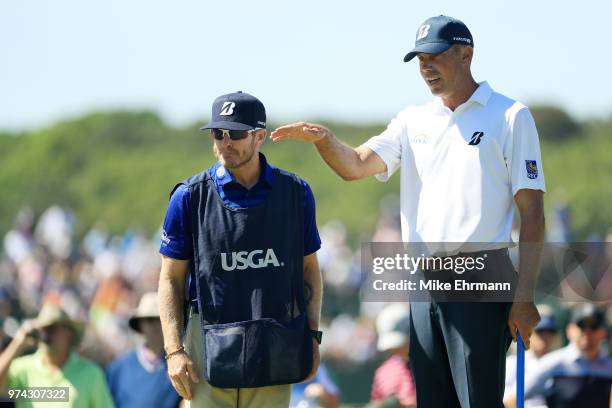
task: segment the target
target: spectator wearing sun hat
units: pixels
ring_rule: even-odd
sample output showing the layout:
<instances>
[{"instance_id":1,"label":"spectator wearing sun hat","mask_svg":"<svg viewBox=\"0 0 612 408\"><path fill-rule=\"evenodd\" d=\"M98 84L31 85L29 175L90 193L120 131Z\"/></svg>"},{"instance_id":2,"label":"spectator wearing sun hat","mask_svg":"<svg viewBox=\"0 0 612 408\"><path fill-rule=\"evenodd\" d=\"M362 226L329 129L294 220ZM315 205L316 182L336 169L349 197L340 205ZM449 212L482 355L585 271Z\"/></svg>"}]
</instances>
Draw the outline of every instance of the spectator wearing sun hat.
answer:
<instances>
[{"instance_id":1,"label":"spectator wearing sun hat","mask_svg":"<svg viewBox=\"0 0 612 408\"><path fill-rule=\"evenodd\" d=\"M74 319L60 306L52 303L45 303L36 319L25 322L16 333L8 347L0 354L0 388L23 389L30 387L68 387L68 400L65 407L113 407L114 405L106 384L103 371L93 362L80 356L74 351L82 338L84 331L84 323ZM33 354L17 357L31 343L38 339L38 348ZM16 401L16 407L30 407L36 405L29 401Z\"/></svg>"},{"instance_id":2,"label":"spectator wearing sun hat","mask_svg":"<svg viewBox=\"0 0 612 408\"><path fill-rule=\"evenodd\" d=\"M144 338L144 342L133 350L124 354L107 366L107 378L113 399L118 408L131 407L144 407L153 406L163 408L177 407L180 402L180 397L173 388L168 378L166 362L164 358L163 341L159 312L157 292L149 292L142 296L137 309L129 321L129 326Z\"/></svg>"},{"instance_id":3,"label":"spectator wearing sun hat","mask_svg":"<svg viewBox=\"0 0 612 408\"><path fill-rule=\"evenodd\" d=\"M412 373L408 363L408 356L410 321L409 307L407 303L395 303L385 307L377 317L376 324L378 339L377 347L380 352L390 355L376 371L372 385L371 402L380 402L395 398L402 407L416 407L416 391Z\"/></svg>"}]
</instances>

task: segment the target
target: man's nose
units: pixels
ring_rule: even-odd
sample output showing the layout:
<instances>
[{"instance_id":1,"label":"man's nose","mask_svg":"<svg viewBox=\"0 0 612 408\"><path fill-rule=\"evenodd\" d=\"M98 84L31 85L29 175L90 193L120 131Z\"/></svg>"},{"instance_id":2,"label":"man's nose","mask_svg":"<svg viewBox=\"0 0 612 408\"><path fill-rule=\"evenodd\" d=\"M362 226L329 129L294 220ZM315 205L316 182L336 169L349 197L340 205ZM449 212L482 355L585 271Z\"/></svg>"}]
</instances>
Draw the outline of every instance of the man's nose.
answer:
<instances>
[{"instance_id":1,"label":"man's nose","mask_svg":"<svg viewBox=\"0 0 612 408\"><path fill-rule=\"evenodd\" d=\"M224 147L228 147L232 145L232 141L229 135L230 134L224 134L222 143Z\"/></svg>"},{"instance_id":2,"label":"man's nose","mask_svg":"<svg viewBox=\"0 0 612 408\"><path fill-rule=\"evenodd\" d=\"M421 71L426 72L431 70L432 68L432 66L430 62L426 61L422 61L420 64Z\"/></svg>"}]
</instances>

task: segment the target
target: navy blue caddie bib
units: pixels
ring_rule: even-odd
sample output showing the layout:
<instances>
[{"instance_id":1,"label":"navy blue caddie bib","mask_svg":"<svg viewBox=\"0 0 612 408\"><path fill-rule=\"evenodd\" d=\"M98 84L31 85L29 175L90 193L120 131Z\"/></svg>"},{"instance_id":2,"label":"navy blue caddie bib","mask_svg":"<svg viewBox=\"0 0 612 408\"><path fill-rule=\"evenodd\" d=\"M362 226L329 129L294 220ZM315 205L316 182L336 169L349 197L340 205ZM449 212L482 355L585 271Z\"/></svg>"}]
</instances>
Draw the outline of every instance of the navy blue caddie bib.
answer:
<instances>
[{"instance_id":1,"label":"navy blue caddie bib","mask_svg":"<svg viewBox=\"0 0 612 408\"><path fill-rule=\"evenodd\" d=\"M198 298L197 302L202 326L205 355L204 368L206 378L215 387L254 387L295 382L304 378L310 370L312 355L303 286L303 187L298 177L275 167L272 189L265 201L257 207L235 209L225 206L206 170L182 182L189 189L193 243L193 261L191 267L191 278L195 280Z\"/></svg>"}]
</instances>

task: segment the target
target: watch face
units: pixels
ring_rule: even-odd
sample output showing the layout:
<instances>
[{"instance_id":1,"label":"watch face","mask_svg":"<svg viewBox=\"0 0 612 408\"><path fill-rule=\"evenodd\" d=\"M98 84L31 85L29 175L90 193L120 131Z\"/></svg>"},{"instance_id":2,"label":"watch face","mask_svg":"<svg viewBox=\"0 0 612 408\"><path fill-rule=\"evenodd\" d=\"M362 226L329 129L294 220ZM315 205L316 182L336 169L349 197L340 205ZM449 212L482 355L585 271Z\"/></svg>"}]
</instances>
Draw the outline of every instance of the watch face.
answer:
<instances>
[{"instance_id":1,"label":"watch face","mask_svg":"<svg viewBox=\"0 0 612 408\"><path fill-rule=\"evenodd\" d=\"M313 338L317 341L318 344L321 344L322 340L322 335L323 335L322 331L319 331L311 330Z\"/></svg>"}]
</instances>

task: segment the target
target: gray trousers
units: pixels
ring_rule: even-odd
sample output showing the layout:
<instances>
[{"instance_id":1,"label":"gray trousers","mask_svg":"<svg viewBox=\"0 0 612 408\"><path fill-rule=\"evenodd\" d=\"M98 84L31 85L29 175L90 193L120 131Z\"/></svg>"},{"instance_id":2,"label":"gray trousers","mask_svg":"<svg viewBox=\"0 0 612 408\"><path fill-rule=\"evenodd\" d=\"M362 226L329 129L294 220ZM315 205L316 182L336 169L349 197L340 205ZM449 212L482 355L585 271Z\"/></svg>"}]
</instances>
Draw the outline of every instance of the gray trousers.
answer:
<instances>
[{"instance_id":1,"label":"gray trousers","mask_svg":"<svg viewBox=\"0 0 612 408\"><path fill-rule=\"evenodd\" d=\"M417 407L422 408L503 408L504 381L505 377L505 358L511 339L507 323L508 315L511 303L475 302L437 302L433 301L411 302L410 349L410 360L414 375L417 393Z\"/></svg>"}]
</instances>

